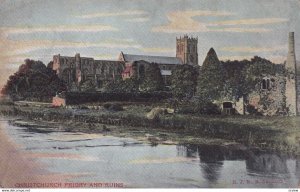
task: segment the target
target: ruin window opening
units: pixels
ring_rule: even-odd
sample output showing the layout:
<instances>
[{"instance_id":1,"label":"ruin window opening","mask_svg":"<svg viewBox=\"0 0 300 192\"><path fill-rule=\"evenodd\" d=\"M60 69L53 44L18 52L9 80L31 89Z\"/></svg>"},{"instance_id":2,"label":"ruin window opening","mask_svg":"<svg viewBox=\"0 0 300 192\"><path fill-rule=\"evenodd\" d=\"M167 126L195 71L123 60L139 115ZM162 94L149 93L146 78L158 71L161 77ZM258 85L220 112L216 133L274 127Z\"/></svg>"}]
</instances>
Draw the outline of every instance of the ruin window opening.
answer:
<instances>
[{"instance_id":1,"label":"ruin window opening","mask_svg":"<svg viewBox=\"0 0 300 192\"><path fill-rule=\"evenodd\" d=\"M231 102L223 102L223 114L230 115L234 114L234 112L233 103Z\"/></svg>"},{"instance_id":2,"label":"ruin window opening","mask_svg":"<svg viewBox=\"0 0 300 192\"><path fill-rule=\"evenodd\" d=\"M264 90L267 89L267 84L265 79L263 79L262 82L262 86L260 87Z\"/></svg>"},{"instance_id":3,"label":"ruin window opening","mask_svg":"<svg viewBox=\"0 0 300 192\"><path fill-rule=\"evenodd\" d=\"M262 80L261 85L261 89L264 90L270 90L271 87L274 82L269 78L265 78L263 79Z\"/></svg>"},{"instance_id":4,"label":"ruin window opening","mask_svg":"<svg viewBox=\"0 0 300 192\"><path fill-rule=\"evenodd\" d=\"M233 106L232 102L223 102L223 108L233 108Z\"/></svg>"}]
</instances>

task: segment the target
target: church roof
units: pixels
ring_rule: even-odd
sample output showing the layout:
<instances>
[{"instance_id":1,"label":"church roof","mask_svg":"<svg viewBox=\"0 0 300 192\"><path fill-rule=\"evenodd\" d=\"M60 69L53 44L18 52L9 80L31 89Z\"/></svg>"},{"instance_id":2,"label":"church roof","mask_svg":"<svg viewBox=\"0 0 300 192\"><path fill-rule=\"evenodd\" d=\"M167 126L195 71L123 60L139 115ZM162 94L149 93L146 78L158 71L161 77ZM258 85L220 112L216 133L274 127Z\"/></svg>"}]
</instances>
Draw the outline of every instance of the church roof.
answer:
<instances>
[{"instance_id":1,"label":"church roof","mask_svg":"<svg viewBox=\"0 0 300 192\"><path fill-rule=\"evenodd\" d=\"M179 58L175 57L157 56L139 55L123 54L124 61L127 62L131 62L143 60L148 62L150 63L167 64L182 64L182 62Z\"/></svg>"}]
</instances>

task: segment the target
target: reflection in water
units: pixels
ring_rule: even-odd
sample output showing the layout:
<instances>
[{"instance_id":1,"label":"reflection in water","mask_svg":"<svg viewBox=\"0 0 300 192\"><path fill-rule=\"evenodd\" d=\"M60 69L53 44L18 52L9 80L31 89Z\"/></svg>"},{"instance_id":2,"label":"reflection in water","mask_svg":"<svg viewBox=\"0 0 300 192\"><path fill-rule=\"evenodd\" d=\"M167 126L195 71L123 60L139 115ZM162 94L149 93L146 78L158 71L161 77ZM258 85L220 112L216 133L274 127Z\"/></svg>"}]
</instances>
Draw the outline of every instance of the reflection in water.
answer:
<instances>
[{"instance_id":1,"label":"reflection in water","mask_svg":"<svg viewBox=\"0 0 300 192\"><path fill-rule=\"evenodd\" d=\"M198 152L200 159L201 164L200 164L204 178L208 180L211 183L216 183L219 177L223 164L223 162L225 158L223 152L219 147L211 146L199 146L198 148Z\"/></svg>"},{"instance_id":2,"label":"reflection in water","mask_svg":"<svg viewBox=\"0 0 300 192\"><path fill-rule=\"evenodd\" d=\"M297 155L296 164L296 169L295 173L300 179L300 157L298 156Z\"/></svg>"},{"instance_id":3,"label":"reflection in water","mask_svg":"<svg viewBox=\"0 0 300 192\"><path fill-rule=\"evenodd\" d=\"M260 177L275 178L284 177L285 179L289 178L289 170L287 165L287 161L290 157L284 154L271 152L263 151L256 149L250 149L238 147L230 146L231 147L208 145L182 145L177 147L178 155L182 155L188 157L197 157L197 154L200 161L200 165L203 176L208 182L212 184L217 183L225 161L233 161L240 160L245 162L247 174L250 175L255 175ZM298 179L300 176L300 158L295 161L295 173Z\"/></svg>"},{"instance_id":4,"label":"reflection in water","mask_svg":"<svg viewBox=\"0 0 300 192\"><path fill-rule=\"evenodd\" d=\"M254 151L249 151L247 156L246 163L246 167L248 171L248 172L258 174L270 175L273 174L284 174L288 173L287 162L287 158L285 155L279 154L275 154L264 152L258 151L252 152Z\"/></svg>"},{"instance_id":5,"label":"reflection in water","mask_svg":"<svg viewBox=\"0 0 300 192\"><path fill-rule=\"evenodd\" d=\"M7 135L19 145L23 151L25 157L43 164L50 173L61 174L88 173L92 174L77 178L70 178L69 182L97 182L101 181L112 182L122 182L127 187L235 187L297 187L300 176L300 158L293 158L279 153L263 151L256 149L249 149L244 146L233 145L229 146L195 145L158 145L154 147L131 138L123 138L94 134L73 133L61 132L52 132L48 133L32 130L28 132L28 128L12 126L7 124L7 122L1 122Z\"/></svg>"}]
</instances>

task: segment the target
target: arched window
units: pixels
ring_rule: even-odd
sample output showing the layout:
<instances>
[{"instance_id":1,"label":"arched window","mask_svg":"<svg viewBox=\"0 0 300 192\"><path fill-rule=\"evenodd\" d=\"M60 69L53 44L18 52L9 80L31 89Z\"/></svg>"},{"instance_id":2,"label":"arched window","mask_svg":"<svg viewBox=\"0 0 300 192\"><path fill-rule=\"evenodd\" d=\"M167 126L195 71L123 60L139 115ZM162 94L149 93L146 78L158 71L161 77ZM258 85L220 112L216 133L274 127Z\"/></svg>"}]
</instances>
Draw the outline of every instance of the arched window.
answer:
<instances>
[{"instance_id":1,"label":"arched window","mask_svg":"<svg viewBox=\"0 0 300 192\"><path fill-rule=\"evenodd\" d=\"M271 87L271 82L270 78L263 78L261 84L261 89L264 90L269 90Z\"/></svg>"}]
</instances>

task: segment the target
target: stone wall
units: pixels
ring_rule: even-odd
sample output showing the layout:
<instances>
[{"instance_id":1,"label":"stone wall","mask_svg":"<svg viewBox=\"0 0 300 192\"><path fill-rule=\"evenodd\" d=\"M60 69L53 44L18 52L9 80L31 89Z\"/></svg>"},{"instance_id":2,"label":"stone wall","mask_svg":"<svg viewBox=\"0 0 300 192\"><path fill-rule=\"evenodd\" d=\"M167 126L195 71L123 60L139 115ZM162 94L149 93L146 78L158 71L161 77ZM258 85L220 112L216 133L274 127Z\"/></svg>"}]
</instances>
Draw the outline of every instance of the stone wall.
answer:
<instances>
[{"instance_id":1,"label":"stone wall","mask_svg":"<svg viewBox=\"0 0 300 192\"><path fill-rule=\"evenodd\" d=\"M84 84L86 81L90 81L95 87L95 89L100 88L107 82L115 79L120 77L121 79L121 74L125 67L125 63L121 61L94 60L93 58L86 57L82 57L78 54L76 54L75 57L70 57L57 55L53 56L53 68L57 73L58 77L62 79L67 85L69 91L80 90L80 84Z\"/></svg>"},{"instance_id":2,"label":"stone wall","mask_svg":"<svg viewBox=\"0 0 300 192\"><path fill-rule=\"evenodd\" d=\"M249 105L253 106L256 110L264 115L270 115L270 116L278 114L284 112L285 110L286 103L285 90L286 81L284 76L282 75L278 75L276 76L266 76L262 78L261 78L260 82L256 85L254 90L248 95L246 104Z\"/></svg>"}]
</instances>

